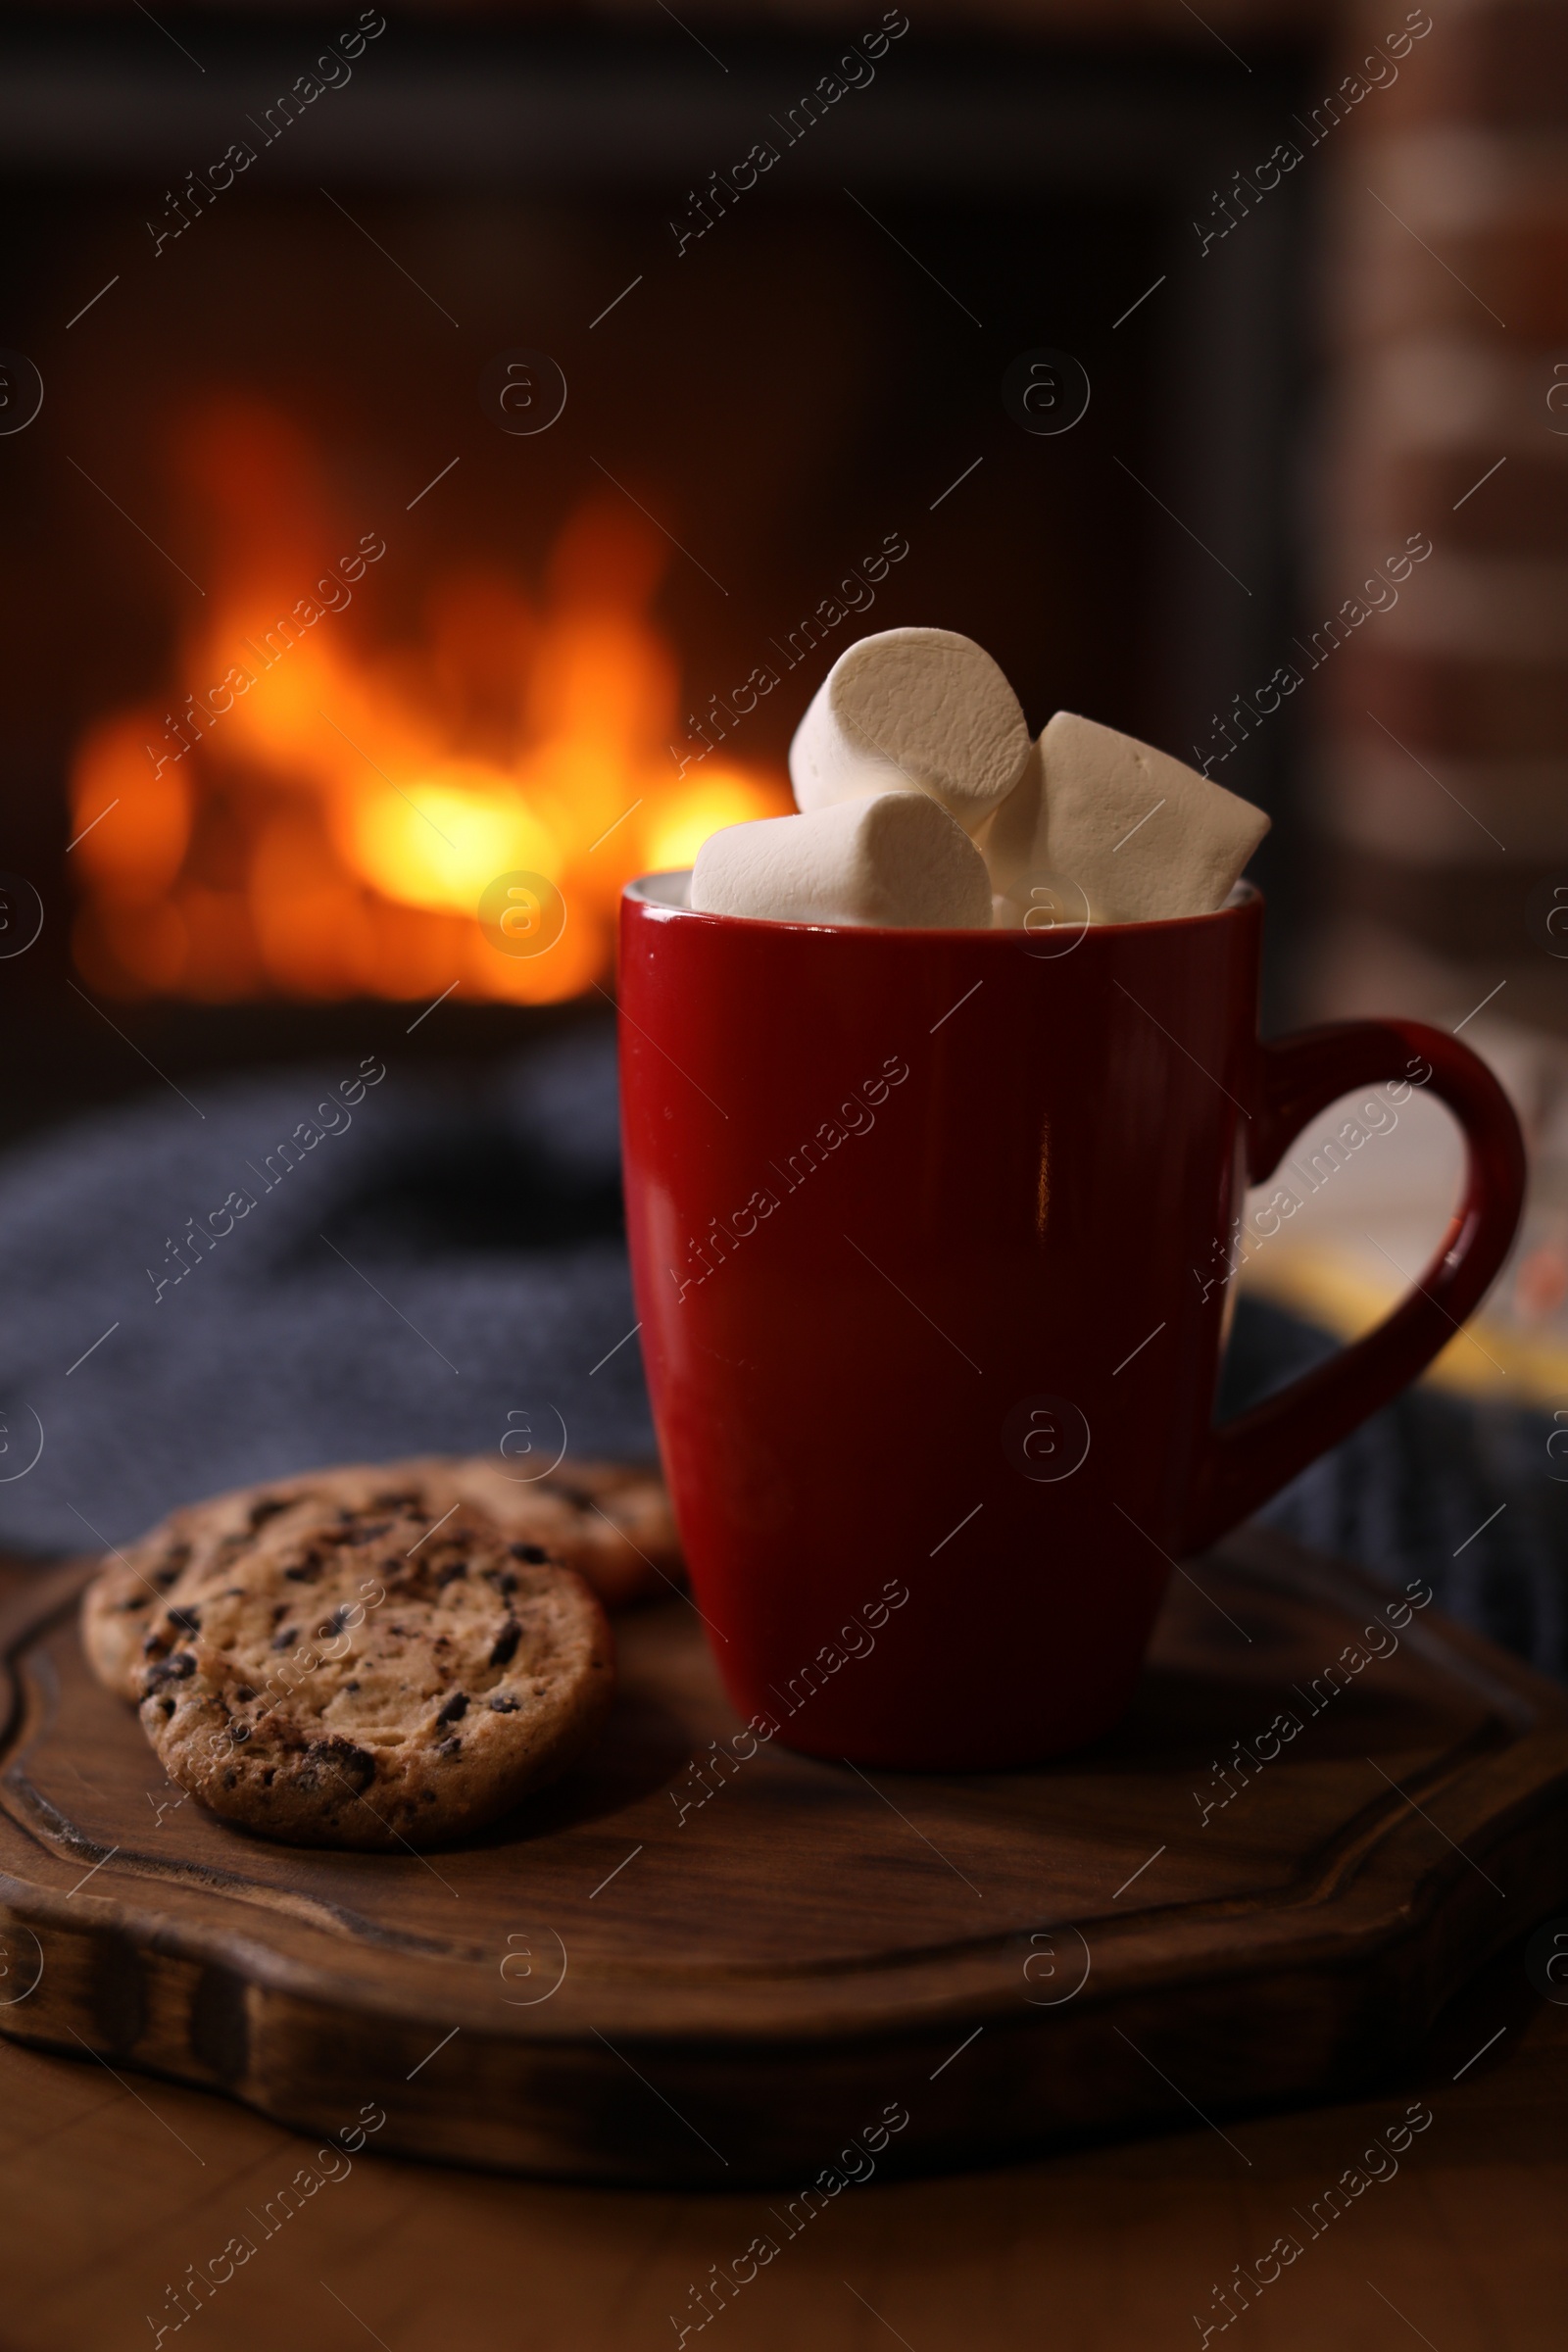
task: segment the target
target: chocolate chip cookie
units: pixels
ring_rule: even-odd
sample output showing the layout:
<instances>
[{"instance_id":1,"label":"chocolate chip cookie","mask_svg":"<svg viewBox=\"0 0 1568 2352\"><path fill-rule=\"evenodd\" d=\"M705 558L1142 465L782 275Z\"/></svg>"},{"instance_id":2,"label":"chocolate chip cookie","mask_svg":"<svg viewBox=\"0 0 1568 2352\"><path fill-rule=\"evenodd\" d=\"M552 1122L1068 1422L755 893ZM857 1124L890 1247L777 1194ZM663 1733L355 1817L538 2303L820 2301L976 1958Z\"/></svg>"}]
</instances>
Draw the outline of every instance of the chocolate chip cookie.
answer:
<instances>
[{"instance_id":1,"label":"chocolate chip cookie","mask_svg":"<svg viewBox=\"0 0 1568 2352\"><path fill-rule=\"evenodd\" d=\"M424 1465L435 1481L449 1481L453 1496L491 1515L504 1530L518 1540L534 1539L580 1570L612 1611L681 1589L683 1561L666 1490L657 1470L643 1466L567 1459L542 1476L526 1477L527 1457L514 1461L490 1454L431 1461Z\"/></svg>"},{"instance_id":2,"label":"chocolate chip cookie","mask_svg":"<svg viewBox=\"0 0 1568 2352\"><path fill-rule=\"evenodd\" d=\"M109 1555L82 1601L81 1624L85 1652L99 1679L124 1698L139 1698L146 1636L177 1577L203 1584L230 1567L260 1529L282 1515L318 1501L349 1511L419 1504L435 1519L457 1502L482 1512L508 1536L580 1571L611 1609L665 1593L679 1581L681 1558L666 1493L656 1471L635 1466L566 1460L543 1477L525 1477L525 1461L488 1455L469 1457L425 1456L385 1465L337 1467L241 1489L178 1510L123 1551Z\"/></svg>"},{"instance_id":3,"label":"chocolate chip cookie","mask_svg":"<svg viewBox=\"0 0 1568 2352\"><path fill-rule=\"evenodd\" d=\"M124 1550L110 1553L81 1600L81 1634L86 1654L99 1680L125 1699L140 1699L145 1642L177 1579L185 1575L198 1585L229 1568L264 1527L301 1507L324 1502L351 1509L371 1502L378 1494L405 1500L421 1498L417 1485L386 1469L347 1467L244 1488L179 1508Z\"/></svg>"},{"instance_id":4,"label":"chocolate chip cookie","mask_svg":"<svg viewBox=\"0 0 1568 2352\"><path fill-rule=\"evenodd\" d=\"M383 1490L352 1506L330 1495L298 1496L253 1531L220 1574L182 1572L146 1635L139 1718L168 1775L222 1818L285 1842L394 1851L438 1844L487 1824L566 1768L595 1737L610 1703L613 1676L611 1638L600 1602L582 1578L535 1543L511 1541L488 1517L459 1505L437 1520L424 1500Z\"/></svg>"}]
</instances>

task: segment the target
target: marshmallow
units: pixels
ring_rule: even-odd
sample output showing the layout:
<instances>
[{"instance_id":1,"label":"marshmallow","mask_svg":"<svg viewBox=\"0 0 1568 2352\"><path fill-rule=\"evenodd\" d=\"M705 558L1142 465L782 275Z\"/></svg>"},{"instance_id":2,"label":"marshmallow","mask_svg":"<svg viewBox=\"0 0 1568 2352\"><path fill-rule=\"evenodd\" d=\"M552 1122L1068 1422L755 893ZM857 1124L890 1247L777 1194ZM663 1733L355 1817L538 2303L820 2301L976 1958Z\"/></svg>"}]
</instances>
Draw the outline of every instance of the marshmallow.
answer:
<instances>
[{"instance_id":1,"label":"marshmallow","mask_svg":"<svg viewBox=\"0 0 1568 2352\"><path fill-rule=\"evenodd\" d=\"M997 894L996 920L999 925L1023 923L1034 885L1071 883L1084 895L1086 918L1100 924L1147 921L1210 912L1222 906L1271 822L1260 810L1159 751L1070 712L1057 712L1031 750L1021 779L979 837Z\"/></svg>"},{"instance_id":2,"label":"marshmallow","mask_svg":"<svg viewBox=\"0 0 1568 2352\"><path fill-rule=\"evenodd\" d=\"M1029 909L1031 882L1042 882L1050 870L1046 855L1046 823L1041 740L1031 742L1018 781L974 837L986 860L994 894L994 927L1020 927Z\"/></svg>"},{"instance_id":3,"label":"marshmallow","mask_svg":"<svg viewBox=\"0 0 1568 2352\"><path fill-rule=\"evenodd\" d=\"M958 825L932 800L917 792L889 791L873 798L854 798L808 813L749 821L714 832L701 847L693 868L688 904L696 911L794 922L926 928L990 928L992 890L984 860Z\"/></svg>"},{"instance_id":4,"label":"marshmallow","mask_svg":"<svg viewBox=\"0 0 1568 2352\"><path fill-rule=\"evenodd\" d=\"M832 668L806 712L790 748L789 765L798 808L807 814L847 799L913 789L936 799L965 829L972 832L1012 789L1029 751L1029 737L1022 710L999 664L972 640L938 628L901 628L865 637L848 649Z\"/></svg>"}]
</instances>

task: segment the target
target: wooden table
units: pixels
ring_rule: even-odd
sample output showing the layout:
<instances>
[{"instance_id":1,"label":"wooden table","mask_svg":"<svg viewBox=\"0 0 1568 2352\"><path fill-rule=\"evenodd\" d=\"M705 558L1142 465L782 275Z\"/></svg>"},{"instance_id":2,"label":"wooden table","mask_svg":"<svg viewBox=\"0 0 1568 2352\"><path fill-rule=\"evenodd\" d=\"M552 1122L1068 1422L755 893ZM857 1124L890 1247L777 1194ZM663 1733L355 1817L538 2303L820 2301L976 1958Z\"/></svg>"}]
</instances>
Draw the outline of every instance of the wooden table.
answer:
<instances>
[{"instance_id":1,"label":"wooden table","mask_svg":"<svg viewBox=\"0 0 1568 2352\"><path fill-rule=\"evenodd\" d=\"M1424 2098L1435 2118L1387 2183L1370 2188L1222 2335L1261 2352L1391 2352L1425 2341L1438 2352L1562 2352L1568 2332L1568 2012L1539 2003L1516 1957L1496 1963L1445 2017L1417 2075L1359 2104L1208 2128L989 2172L849 2190L702 2332L731 2352L867 2352L902 2341L914 2352L1196 2346L1214 2283L1260 2255L1295 2220L1411 2098ZM619 2352L674 2346L670 2313L693 2317L688 2290L766 2225L767 2196L610 2191L495 2178L369 2156L304 2203L191 2324L215 2352L347 2352L374 2340L393 2352ZM0 2232L4 2352L101 2352L154 2343L169 2285L255 2222L316 2145L205 2094L0 2042ZM1503 2036L1455 2082L1450 2078L1502 2026Z\"/></svg>"},{"instance_id":2,"label":"wooden table","mask_svg":"<svg viewBox=\"0 0 1568 2352\"><path fill-rule=\"evenodd\" d=\"M1518 1945L1497 1958L1453 2000L1402 2072L1357 2102L1245 2117L969 2174L853 2185L790 2237L777 2191L700 2192L599 2188L461 2171L361 2151L318 2156L319 2144L219 2097L82 2054L60 2058L0 2037L0 2352L90 2352L175 2340L189 2325L225 2352L336 2352L374 2340L387 2352L622 2352L707 2340L735 2352L863 2352L902 2341L907 2352L1117 2351L1229 2340L1264 2352L1378 2352L1423 2341L1435 2352L1563 2352L1568 2333L1568 2017L1531 1989ZM1416 2101L1433 2117L1391 2173L1329 2220L1323 2194ZM780 2249L706 2325L699 2290L765 2230ZM1231 2327L1214 2292L1289 2231L1302 2249L1283 2271L1275 2264ZM192 2318L176 2294L191 2265L223 2277ZM238 2268L215 2259L239 2233L255 2247Z\"/></svg>"}]
</instances>

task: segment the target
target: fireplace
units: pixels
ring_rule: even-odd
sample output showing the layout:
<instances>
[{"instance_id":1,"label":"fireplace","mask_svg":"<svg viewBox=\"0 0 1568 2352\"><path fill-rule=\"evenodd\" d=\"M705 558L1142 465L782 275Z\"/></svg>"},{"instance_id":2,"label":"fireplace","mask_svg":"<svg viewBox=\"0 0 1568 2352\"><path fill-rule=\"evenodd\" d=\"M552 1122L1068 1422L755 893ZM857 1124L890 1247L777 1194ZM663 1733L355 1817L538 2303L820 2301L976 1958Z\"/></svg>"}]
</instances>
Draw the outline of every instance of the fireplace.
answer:
<instances>
[{"instance_id":1,"label":"fireplace","mask_svg":"<svg viewBox=\"0 0 1568 2352\"><path fill-rule=\"evenodd\" d=\"M1295 99L1303 54L1253 40L1245 76L1220 45L1107 47L940 32L887 12L862 33L577 29L361 20L330 39L248 13L105 25L86 65L56 21L13 16L5 42L11 341L42 374L42 411L1 449L13 487L5 867L40 894L43 935L7 972L21 1039L11 1128L151 1082L364 1041L367 1016L408 1055L488 1056L536 1027L605 1012L617 891L631 872L686 861L714 825L789 807L784 758L795 720L831 659L864 629L930 620L974 634L1004 662L1036 727L1062 705L1188 754L1266 657L1293 605L1290 450L1310 345L1301 305L1309 207L1289 183L1232 246L1191 268L1191 220ZM1289 711L1225 775L1274 812L1275 993L1289 995L1295 747ZM1088 409L1063 431L1038 431L1004 396L1010 370L1083 369Z\"/></svg>"},{"instance_id":2,"label":"fireplace","mask_svg":"<svg viewBox=\"0 0 1568 2352\"><path fill-rule=\"evenodd\" d=\"M82 982L113 999L333 1001L372 995L411 1004L461 993L468 1003L561 1003L612 976L612 930L620 887L641 870L688 863L709 830L789 806L772 772L723 757L716 731L672 764L668 745L683 733L676 651L647 612L668 550L630 504L593 493L566 517L545 557L543 599L530 600L516 571L455 555L430 573L410 639L381 638L344 618L358 600L371 611L388 539L334 515L318 454L279 411L251 399L211 397L176 421L171 465L204 544L205 602L177 638L172 683L88 726L73 760L71 820L78 870L72 956Z\"/></svg>"}]
</instances>

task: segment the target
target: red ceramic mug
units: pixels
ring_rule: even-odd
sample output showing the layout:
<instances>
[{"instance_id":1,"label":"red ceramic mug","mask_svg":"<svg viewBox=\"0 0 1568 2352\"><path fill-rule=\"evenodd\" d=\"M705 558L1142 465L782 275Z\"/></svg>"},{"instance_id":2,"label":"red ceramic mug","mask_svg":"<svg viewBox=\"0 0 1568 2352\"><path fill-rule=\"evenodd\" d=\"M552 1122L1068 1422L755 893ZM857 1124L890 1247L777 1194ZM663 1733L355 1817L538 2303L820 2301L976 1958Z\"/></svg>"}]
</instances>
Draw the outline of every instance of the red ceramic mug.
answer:
<instances>
[{"instance_id":1,"label":"red ceramic mug","mask_svg":"<svg viewBox=\"0 0 1568 2352\"><path fill-rule=\"evenodd\" d=\"M620 939L621 1081L627 1212L636 1299L657 1428L696 1596L733 1703L791 1746L874 1766L983 1770L1038 1761L1103 1734L1127 1706L1174 1561L1219 1538L1416 1377L1477 1304L1504 1258L1521 1209L1525 1157L1515 1114L1486 1065L1452 1037L1412 1021L1353 1022L1262 1043L1256 1033L1262 900L1249 888L1211 916L1045 934L833 928L697 914L684 908L684 876L653 876L624 894ZM1374 1332L1236 1421L1213 1424L1233 1218L1307 1121L1352 1088L1427 1083L1462 1125L1468 1147L1467 1190L1442 1247L1416 1287Z\"/></svg>"}]
</instances>

